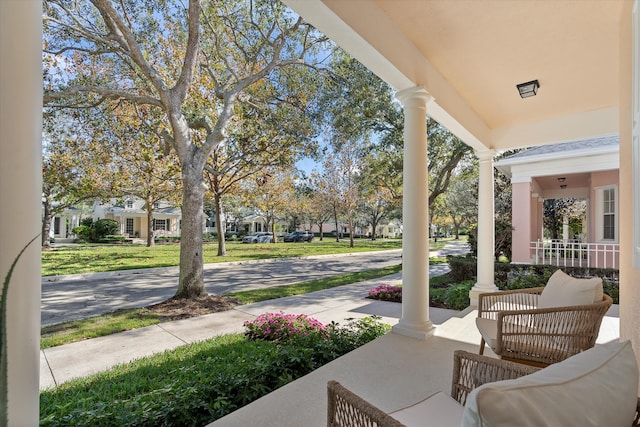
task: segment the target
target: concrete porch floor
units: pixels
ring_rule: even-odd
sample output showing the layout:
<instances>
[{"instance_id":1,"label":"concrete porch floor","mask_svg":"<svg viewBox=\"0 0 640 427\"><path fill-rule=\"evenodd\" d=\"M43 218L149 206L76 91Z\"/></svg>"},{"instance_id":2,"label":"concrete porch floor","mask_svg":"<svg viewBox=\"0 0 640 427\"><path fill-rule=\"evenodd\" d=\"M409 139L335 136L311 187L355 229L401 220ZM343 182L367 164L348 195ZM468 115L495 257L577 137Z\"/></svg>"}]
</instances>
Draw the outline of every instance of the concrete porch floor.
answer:
<instances>
[{"instance_id":1,"label":"concrete porch floor","mask_svg":"<svg viewBox=\"0 0 640 427\"><path fill-rule=\"evenodd\" d=\"M393 411L412 404L438 391L450 392L454 350L461 349L478 353L480 337L475 326L476 310L468 309L438 324L438 309L431 308L431 321L436 325L434 335L425 341L421 341L390 333L358 349L285 386L209 425L213 427L257 427L261 426L278 427L326 427L326 412L327 408L326 385L328 381L334 379L386 412ZM618 306L613 306L603 321L598 340L599 344L619 339ZM485 355L495 356L490 349L485 349ZM385 318L391 317L391 313L386 313Z\"/></svg>"}]
</instances>

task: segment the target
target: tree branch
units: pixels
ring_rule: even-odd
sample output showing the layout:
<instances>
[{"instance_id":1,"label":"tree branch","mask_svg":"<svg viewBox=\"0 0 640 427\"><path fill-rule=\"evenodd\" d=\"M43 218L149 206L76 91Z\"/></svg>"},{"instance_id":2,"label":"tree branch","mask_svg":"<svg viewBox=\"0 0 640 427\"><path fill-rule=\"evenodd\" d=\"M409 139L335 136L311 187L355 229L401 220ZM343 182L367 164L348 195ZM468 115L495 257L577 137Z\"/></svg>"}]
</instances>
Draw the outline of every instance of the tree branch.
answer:
<instances>
[{"instance_id":1,"label":"tree branch","mask_svg":"<svg viewBox=\"0 0 640 427\"><path fill-rule=\"evenodd\" d=\"M188 36L186 50L183 64L181 72L177 82L171 90L178 98L181 101L185 99L190 85L193 80L195 70L195 66L198 55L199 49L200 15L201 9L199 0L190 0L188 12Z\"/></svg>"},{"instance_id":2,"label":"tree branch","mask_svg":"<svg viewBox=\"0 0 640 427\"><path fill-rule=\"evenodd\" d=\"M157 71L149 64L137 43L130 29L122 19L109 0L90 0L98 10L103 18L106 25L110 32L108 37L113 38L141 69L144 75L152 82L154 86L160 93L162 98L168 90L165 83Z\"/></svg>"},{"instance_id":3,"label":"tree branch","mask_svg":"<svg viewBox=\"0 0 640 427\"><path fill-rule=\"evenodd\" d=\"M53 92L45 92L43 96L43 101L45 105L49 104L56 100L65 99L83 93L93 93L99 95L102 99L102 101L106 99L118 100L122 99L141 104L145 104L163 107L163 105L161 101L152 97L132 94L125 91L101 87L99 86L72 86L63 91Z\"/></svg>"}]
</instances>

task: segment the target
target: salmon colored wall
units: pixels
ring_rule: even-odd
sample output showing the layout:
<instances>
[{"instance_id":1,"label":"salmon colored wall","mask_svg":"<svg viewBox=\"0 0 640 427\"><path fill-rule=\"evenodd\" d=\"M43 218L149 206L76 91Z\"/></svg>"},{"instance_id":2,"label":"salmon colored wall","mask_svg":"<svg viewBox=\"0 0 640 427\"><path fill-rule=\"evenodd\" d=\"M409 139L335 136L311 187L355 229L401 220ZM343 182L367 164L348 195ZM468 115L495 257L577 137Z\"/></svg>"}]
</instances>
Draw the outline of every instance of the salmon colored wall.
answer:
<instances>
[{"instance_id":1,"label":"salmon colored wall","mask_svg":"<svg viewBox=\"0 0 640 427\"><path fill-rule=\"evenodd\" d=\"M589 212L589 219L588 242L596 242L597 236L597 215L598 209L596 197L596 188L601 187L615 185L619 186L620 179L619 178L619 171L614 170L612 171L592 172L591 176ZM620 212L620 191L618 188L618 212ZM618 235L619 233L619 227L618 228Z\"/></svg>"},{"instance_id":2,"label":"salmon colored wall","mask_svg":"<svg viewBox=\"0 0 640 427\"><path fill-rule=\"evenodd\" d=\"M531 191L531 183L514 183L512 186L512 220L513 224L512 241L512 262L519 263L529 263L531 259L529 246L531 241L532 204Z\"/></svg>"}]
</instances>

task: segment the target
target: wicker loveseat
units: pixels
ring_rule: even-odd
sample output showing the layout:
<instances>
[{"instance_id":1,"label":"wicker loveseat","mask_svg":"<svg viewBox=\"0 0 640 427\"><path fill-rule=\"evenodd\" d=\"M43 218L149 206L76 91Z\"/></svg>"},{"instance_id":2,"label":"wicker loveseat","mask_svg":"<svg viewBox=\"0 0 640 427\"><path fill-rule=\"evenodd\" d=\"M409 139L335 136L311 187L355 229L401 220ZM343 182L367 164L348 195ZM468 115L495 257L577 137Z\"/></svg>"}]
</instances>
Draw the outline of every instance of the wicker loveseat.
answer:
<instances>
[{"instance_id":1,"label":"wicker loveseat","mask_svg":"<svg viewBox=\"0 0 640 427\"><path fill-rule=\"evenodd\" d=\"M619 427L640 426L640 400L638 396L638 367L629 341L602 345L544 369L478 355L459 350L454 353L454 364L451 391L451 397L437 393L408 407L387 414L335 381L328 382L328 427L408 427L419 425L423 427L472 426L566 426L570 425Z\"/></svg>"},{"instance_id":2,"label":"wicker loveseat","mask_svg":"<svg viewBox=\"0 0 640 427\"><path fill-rule=\"evenodd\" d=\"M557 269L544 287L479 294L477 326L482 338L480 346L480 354L482 354L486 343L502 359L543 367L563 360L595 345L602 320L612 303L612 298L602 292L602 282L601 278L577 279L569 276Z\"/></svg>"}]
</instances>

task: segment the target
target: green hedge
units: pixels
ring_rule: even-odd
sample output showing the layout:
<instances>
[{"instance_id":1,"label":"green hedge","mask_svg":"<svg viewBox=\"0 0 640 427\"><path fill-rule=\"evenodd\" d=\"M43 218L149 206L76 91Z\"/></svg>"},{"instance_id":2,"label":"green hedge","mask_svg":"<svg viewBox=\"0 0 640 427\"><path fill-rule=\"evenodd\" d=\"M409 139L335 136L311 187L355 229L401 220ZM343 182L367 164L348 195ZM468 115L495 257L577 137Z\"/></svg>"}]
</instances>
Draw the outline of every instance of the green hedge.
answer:
<instances>
[{"instance_id":1,"label":"green hedge","mask_svg":"<svg viewBox=\"0 0 640 427\"><path fill-rule=\"evenodd\" d=\"M500 263L495 263L495 285L502 290L508 290L544 286L550 277L556 270L561 269L570 276L578 278L602 277L604 292L611 296L615 304L619 304L619 271L615 269L609 269L586 267L562 267L547 265L535 265ZM477 270L477 262L475 258L470 256L462 257L449 257L449 265L451 269L451 274L455 282L461 282L475 279Z\"/></svg>"}]
</instances>

